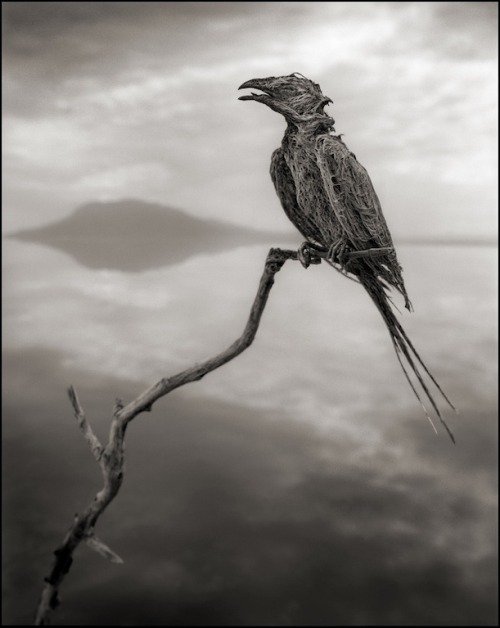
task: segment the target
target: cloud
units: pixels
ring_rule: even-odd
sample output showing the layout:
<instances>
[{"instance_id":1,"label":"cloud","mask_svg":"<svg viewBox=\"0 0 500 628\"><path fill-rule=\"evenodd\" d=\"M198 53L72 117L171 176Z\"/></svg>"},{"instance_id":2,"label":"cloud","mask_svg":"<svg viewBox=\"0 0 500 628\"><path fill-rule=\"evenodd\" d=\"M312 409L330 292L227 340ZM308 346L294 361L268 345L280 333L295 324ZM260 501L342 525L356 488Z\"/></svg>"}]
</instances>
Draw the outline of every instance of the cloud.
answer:
<instances>
[{"instance_id":1,"label":"cloud","mask_svg":"<svg viewBox=\"0 0 500 628\"><path fill-rule=\"evenodd\" d=\"M125 488L103 522L103 538L127 560L120 574L82 551L63 596L62 623L120 621L227 624L241 619L263 623L360 623L487 624L496 619L496 398L496 290L492 249L402 247L398 252L417 313L402 318L405 329L462 414L453 420L458 446L433 434L404 380L382 322L359 288L323 267L304 270L292 264L280 271L254 345L234 362L158 404L149 420L131 425ZM280 141L285 124L272 111L236 100L238 84L253 76L305 71L336 101L331 111L348 144L370 171L394 233L490 235L496 227L496 12L491 3L6 3L4 132L5 226L44 224L101 195L132 195L252 226L284 229L288 224L267 176L270 154ZM63 388L73 381L98 432L105 438L114 395L128 399L164 375L179 371L224 349L242 332L261 272L266 247L248 248L218 256L198 256L175 268L155 269L136 275L81 268L65 256L37 246L5 242L4 339L18 361L5 367L8 537L8 615L19 618L35 599L62 521L90 497L100 476L69 416ZM17 569L24 564L36 565L30 575Z\"/></svg>"},{"instance_id":2,"label":"cloud","mask_svg":"<svg viewBox=\"0 0 500 628\"><path fill-rule=\"evenodd\" d=\"M114 624L240 624L244 622L294 625L359 624L488 625L496 618L497 606L495 495L491 474L496 454L490 426L478 411L471 421L472 450L443 447L443 441L427 439L404 417L399 428L368 453L347 438L328 438L292 421L279 409L273 417L240 405L176 394L156 404L152 416L137 418L127 432L127 477L120 494L99 524L99 533L125 560L119 571L89 551L79 552L62 592L62 604L56 613L61 623ZM139 392L136 383L63 367L59 353L31 350L5 355L6 384L11 394L4 407L4 467L9 481L4 492L5 537L15 541L6 545L4 620L26 624L49 564L50 555L74 509L81 509L101 483L97 467L71 419L69 403L64 398L64 383L70 378L77 387L88 416L100 436L106 437L110 404L115 394ZM34 567L28 575L20 570L27 561ZM391 444L400 441L399 456Z\"/></svg>"},{"instance_id":3,"label":"cloud","mask_svg":"<svg viewBox=\"0 0 500 628\"><path fill-rule=\"evenodd\" d=\"M141 3L141 10L127 3L114 3L111 11L103 2L72 7L49 4L43 11L36 4L7 5L4 122L6 132L4 161L8 176L6 217L10 222L57 217L94 198L110 198L113 191L112 173L116 173L116 199L128 195L183 207L192 212L278 230L286 225L267 174L270 155L280 140L284 124L270 110L237 102L236 86L254 76L302 71L314 77L335 102L332 112L340 132L376 181L391 182L395 196L404 185L395 175L426 179L428 205L435 187L444 182L453 193L449 204L458 206L472 171L477 206L485 207L486 228L491 228L496 174L496 70L494 16L488 3L477 7L428 3L362 3L211 3L210 10L198 2L182 8L176 3ZM435 224L445 223L444 208L434 215ZM403 209L410 224L419 219ZM33 204L43 202L43 212L36 213Z\"/></svg>"},{"instance_id":4,"label":"cloud","mask_svg":"<svg viewBox=\"0 0 500 628\"><path fill-rule=\"evenodd\" d=\"M216 354L228 347L242 332L258 283L267 246L246 247L216 256L200 255L178 265L134 274L83 269L68 258L41 247L7 241L6 253L15 246L19 259L6 268L4 329L7 348L64 347L66 365L106 374L113 373L148 385ZM230 365L217 370L188 391L191 396L203 395L273 412L278 406L298 423L307 423L325 435L341 434L369 451L393 428L398 413L413 412L413 421L432 438L432 432L400 369L383 323L364 291L328 268L310 268L307 272L292 262L280 271L254 345ZM432 372L457 406L462 408L471 392L486 385L494 389L496 355L489 348L495 333L495 277L482 269L491 267L491 249L402 248L400 257L416 314L400 317L403 325ZM379 408L374 420L372 407ZM460 441L460 424L455 434Z\"/></svg>"}]
</instances>

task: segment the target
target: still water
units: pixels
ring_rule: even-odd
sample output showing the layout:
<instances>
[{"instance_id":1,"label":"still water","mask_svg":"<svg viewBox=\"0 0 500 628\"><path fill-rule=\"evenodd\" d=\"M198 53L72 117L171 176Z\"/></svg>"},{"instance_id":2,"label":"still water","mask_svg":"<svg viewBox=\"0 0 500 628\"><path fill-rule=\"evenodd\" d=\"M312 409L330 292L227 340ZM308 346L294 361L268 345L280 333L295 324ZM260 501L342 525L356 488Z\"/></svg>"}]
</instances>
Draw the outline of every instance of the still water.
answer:
<instances>
[{"instance_id":1,"label":"still water","mask_svg":"<svg viewBox=\"0 0 500 628\"><path fill-rule=\"evenodd\" d=\"M62 604L53 621L57 625L233 625L368 624L487 625L497 622L497 298L497 250L485 247L405 246L398 251L415 311L400 318L419 352L460 411L459 417L441 406L458 442L454 447L441 429L436 437L402 375L381 318L361 288L325 266L304 269L291 261L279 272L254 345L233 362L157 403L152 414L137 416L128 432L126 478L122 491L100 521L98 534L126 563L112 565L86 547L80 548L61 592ZM74 423L64 389L74 383L96 433L104 440L115 396L129 401L147 386L225 348L241 333L258 283L267 247L245 247L218 255L193 257L183 264L136 273L84 268L63 254L38 245L8 241L4 245L3 512L4 623L29 624L54 550L75 514L100 488L99 471Z\"/></svg>"}]
</instances>

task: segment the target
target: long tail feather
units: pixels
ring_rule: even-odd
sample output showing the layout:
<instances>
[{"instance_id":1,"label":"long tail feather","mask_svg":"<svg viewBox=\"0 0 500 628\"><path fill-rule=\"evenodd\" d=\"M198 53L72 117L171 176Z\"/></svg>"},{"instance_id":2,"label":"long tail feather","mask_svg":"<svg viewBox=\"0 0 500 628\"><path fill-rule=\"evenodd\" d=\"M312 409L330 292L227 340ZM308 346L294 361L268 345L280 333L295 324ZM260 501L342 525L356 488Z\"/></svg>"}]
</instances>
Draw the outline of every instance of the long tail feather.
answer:
<instances>
[{"instance_id":1,"label":"long tail feather","mask_svg":"<svg viewBox=\"0 0 500 628\"><path fill-rule=\"evenodd\" d=\"M427 409L403 362L403 357L417 379L439 420L455 444L455 439L450 429L444 419L417 365L418 362L437 389L453 410L458 412L425 364L410 340L402 326L396 317L391 307L390 299L378 278L371 274L362 273L358 278L372 299L383 318L388 330L399 362L408 382L431 424L436 432L436 429Z\"/></svg>"},{"instance_id":2,"label":"long tail feather","mask_svg":"<svg viewBox=\"0 0 500 628\"><path fill-rule=\"evenodd\" d=\"M450 400L432 374L427 367L414 347L411 341L402 326L397 319L395 319L399 330L402 336L409 347L425 371L441 394L451 408L458 414L458 410Z\"/></svg>"}]
</instances>

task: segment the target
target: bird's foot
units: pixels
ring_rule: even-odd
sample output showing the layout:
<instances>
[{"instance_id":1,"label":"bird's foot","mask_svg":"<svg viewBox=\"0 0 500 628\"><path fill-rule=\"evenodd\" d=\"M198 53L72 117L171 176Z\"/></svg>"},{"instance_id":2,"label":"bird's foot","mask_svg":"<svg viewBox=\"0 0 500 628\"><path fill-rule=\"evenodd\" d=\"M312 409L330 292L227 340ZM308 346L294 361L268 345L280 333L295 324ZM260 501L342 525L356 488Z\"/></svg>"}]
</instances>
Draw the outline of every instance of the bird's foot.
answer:
<instances>
[{"instance_id":1,"label":"bird's foot","mask_svg":"<svg viewBox=\"0 0 500 628\"><path fill-rule=\"evenodd\" d=\"M329 249L327 254L327 258L330 262L338 264L342 267L342 269L347 271L347 268L350 262L350 255L352 251L348 245L344 241L340 240L339 241L331 245Z\"/></svg>"},{"instance_id":2,"label":"bird's foot","mask_svg":"<svg viewBox=\"0 0 500 628\"><path fill-rule=\"evenodd\" d=\"M309 265L314 264L321 264L321 258L317 253L322 250L312 244L312 243L305 241L300 246L297 252L298 259L304 268L308 268Z\"/></svg>"}]
</instances>

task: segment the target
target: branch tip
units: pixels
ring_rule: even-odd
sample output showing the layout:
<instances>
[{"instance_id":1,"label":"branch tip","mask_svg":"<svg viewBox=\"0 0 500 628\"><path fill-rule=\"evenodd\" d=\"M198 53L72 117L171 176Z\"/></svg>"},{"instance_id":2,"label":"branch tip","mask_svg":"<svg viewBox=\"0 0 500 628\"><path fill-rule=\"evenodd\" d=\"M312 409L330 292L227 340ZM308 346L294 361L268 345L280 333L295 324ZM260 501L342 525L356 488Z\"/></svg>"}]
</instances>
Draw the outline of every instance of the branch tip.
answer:
<instances>
[{"instance_id":1,"label":"branch tip","mask_svg":"<svg viewBox=\"0 0 500 628\"><path fill-rule=\"evenodd\" d=\"M114 406L113 407L113 412L112 412L114 416L117 416L123 408L124 406L121 398L117 397L116 397Z\"/></svg>"},{"instance_id":2,"label":"branch tip","mask_svg":"<svg viewBox=\"0 0 500 628\"><path fill-rule=\"evenodd\" d=\"M124 563L123 559L119 556L112 550L92 532L87 535L86 542L88 547L89 547L105 558L116 564L122 564Z\"/></svg>"}]
</instances>

